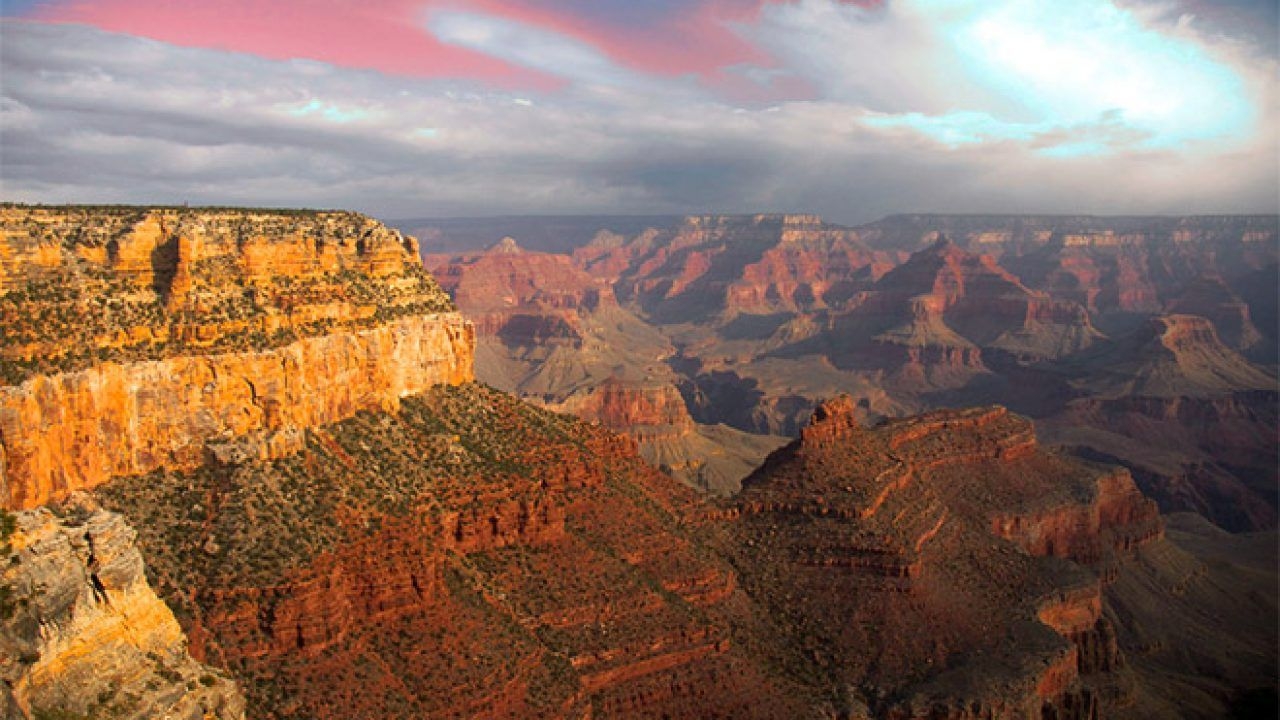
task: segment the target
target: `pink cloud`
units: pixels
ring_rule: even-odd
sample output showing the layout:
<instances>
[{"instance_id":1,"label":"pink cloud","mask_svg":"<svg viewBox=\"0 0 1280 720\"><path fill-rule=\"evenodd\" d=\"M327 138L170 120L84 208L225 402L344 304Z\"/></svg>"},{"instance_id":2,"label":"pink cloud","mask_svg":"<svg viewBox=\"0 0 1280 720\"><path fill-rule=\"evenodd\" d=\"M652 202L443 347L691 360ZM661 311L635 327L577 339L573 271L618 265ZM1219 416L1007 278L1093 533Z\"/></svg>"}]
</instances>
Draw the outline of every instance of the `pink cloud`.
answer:
<instances>
[{"instance_id":1,"label":"pink cloud","mask_svg":"<svg viewBox=\"0 0 1280 720\"><path fill-rule=\"evenodd\" d=\"M478 80L502 87L555 88L559 80L478 52L437 41L424 26L432 10L465 10L487 14L549 30L589 44L618 63L643 73L666 76L691 75L732 96L749 99L809 95L808 86L793 78L782 78L766 87L724 70L742 64L772 69L777 62L734 32L733 23L751 23L764 5L788 0L700 0L655 2L639 11L645 22L635 23L636 9L617 5L624 0L599 0L586 4L567 0L205 0L70 0L39 6L31 19L49 22L86 24L110 31L151 38L176 45L242 52L277 60L306 59L400 75ZM844 0L863 5L879 5L885 0ZM573 6L590 8L589 12L574 12Z\"/></svg>"},{"instance_id":2,"label":"pink cloud","mask_svg":"<svg viewBox=\"0 0 1280 720\"><path fill-rule=\"evenodd\" d=\"M749 21L767 0L706 0L676 3L674 7L644 25L638 26L624 22L612 22L606 13L580 14L552 7L555 3L520 0L480 0L471 5L507 18L544 27L592 44L621 64L648 73L671 76L687 74L706 75L733 64L768 62L767 56L735 34L725 21Z\"/></svg>"},{"instance_id":3,"label":"pink cloud","mask_svg":"<svg viewBox=\"0 0 1280 720\"><path fill-rule=\"evenodd\" d=\"M504 86L550 86L557 81L476 52L440 43L422 28L425 6L420 0L386 0L377 3L359 0L274 0L270 3L251 0L77 0L40 8L32 19L62 23L83 23L110 31L146 37L176 45L249 53L271 59L311 59L342 66L411 76L478 79Z\"/></svg>"}]
</instances>

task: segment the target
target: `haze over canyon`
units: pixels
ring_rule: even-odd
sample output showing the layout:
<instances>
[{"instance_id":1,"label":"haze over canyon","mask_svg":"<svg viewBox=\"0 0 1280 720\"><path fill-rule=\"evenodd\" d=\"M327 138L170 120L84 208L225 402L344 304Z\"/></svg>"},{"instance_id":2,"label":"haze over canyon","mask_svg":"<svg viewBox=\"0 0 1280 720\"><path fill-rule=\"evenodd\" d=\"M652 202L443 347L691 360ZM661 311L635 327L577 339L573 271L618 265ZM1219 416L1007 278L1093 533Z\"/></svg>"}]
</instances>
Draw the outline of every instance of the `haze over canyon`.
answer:
<instances>
[{"instance_id":1,"label":"haze over canyon","mask_svg":"<svg viewBox=\"0 0 1280 720\"><path fill-rule=\"evenodd\" d=\"M1233 717L1268 711L1275 699L1275 343L1273 315L1277 218L898 217L852 229L809 216L691 216L620 234L608 219L480 220L421 225L424 242L354 212L7 206L0 212L4 387L0 389L5 548L1 643L6 717L1042 717ZM531 237L578 238L571 253L538 253L505 236L485 249L435 252L485 233L492 222L525 224Z\"/></svg>"},{"instance_id":2,"label":"haze over canyon","mask_svg":"<svg viewBox=\"0 0 1280 720\"><path fill-rule=\"evenodd\" d=\"M1280 13L1275 2L1229 0L0 0L0 720L707 720L1229 720L1277 717L1280 643Z\"/></svg>"}]
</instances>

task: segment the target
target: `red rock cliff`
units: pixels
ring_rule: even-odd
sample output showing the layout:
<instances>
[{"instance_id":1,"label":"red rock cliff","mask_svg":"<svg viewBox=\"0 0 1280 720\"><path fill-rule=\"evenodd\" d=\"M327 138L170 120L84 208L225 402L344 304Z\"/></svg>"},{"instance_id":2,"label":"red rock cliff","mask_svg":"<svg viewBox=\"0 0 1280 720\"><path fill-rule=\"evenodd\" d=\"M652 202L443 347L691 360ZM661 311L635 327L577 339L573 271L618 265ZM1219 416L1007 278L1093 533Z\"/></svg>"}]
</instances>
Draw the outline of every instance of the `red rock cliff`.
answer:
<instances>
[{"instance_id":1,"label":"red rock cliff","mask_svg":"<svg viewBox=\"0 0 1280 720\"><path fill-rule=\"evenodd\" d=\"M0 506L29 508L120 476L145 473L160 468L193 468L206 461L277 457L298 448L301 429L346 418L360 410L394 410L400 398L440 383L461 383L473 378L474 332L416 261L416 243L366 218L348 213L277 214L256 211L114 210L7 208L0 212L0 314L7 331L0 343L0 366L8 381L0 389Z\"/></svg>"}]
</instances>

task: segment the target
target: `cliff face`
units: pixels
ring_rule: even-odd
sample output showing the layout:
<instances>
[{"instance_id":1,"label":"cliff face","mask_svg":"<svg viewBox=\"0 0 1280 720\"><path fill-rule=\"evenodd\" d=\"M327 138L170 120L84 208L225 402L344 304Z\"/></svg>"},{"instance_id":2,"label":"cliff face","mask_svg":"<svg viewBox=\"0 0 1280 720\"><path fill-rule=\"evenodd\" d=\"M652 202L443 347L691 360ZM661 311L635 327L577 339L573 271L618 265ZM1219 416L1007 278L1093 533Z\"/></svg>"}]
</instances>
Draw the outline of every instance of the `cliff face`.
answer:
<instances>
[{"instance_id":1,"label":"cliff face","mask_svg":"<svg viewBox=\"0 0 1280 720\"><path fill-rule=\"evenodd\" d=\"M1221 278L1203 274L1186 284L1165 306L1170 314L1201 316L1212 323L1222 341L1234 350L1249 351L1263 343L1262 335L1252 321L1249 305Z\"/></svg>"},{"instance_id":2,"label":"cliff face","mask_svg":"<svg viewBox=\"0 0 1280 720\"><path fill-rule=\"evenodd\" d=\"M1062 557L1086 564L1097 564L1111 552L1128 550L1162 536L1162 529L1156 504L1139 491L1128 471L1119 469L1097 477L1088 502L1071 502L1019 512L999 511L993 514L991 524L992 533L1011 541L1033 555Z\"/></svg>"},{"instance_id":3,"label":"cliff face","mask_svg":"<svg viewBox=\"0 0 1280 720\"><path fill-rule=\"evenodd\" d=\"M137 719L160 717L231 720L244 718L244 700L234 683L212 668L200 664L187 655L186 640L172 613L147 584L134 533L119 514L103 511L85 498L65 509L69 514L60 518L44 508L18 513L13 534L7 540L6 561L0 575L5 594L0 633L0 672L7 685L0 703L6 717L28 717L33 712L64 712Z\"/></svg>"},{"instance_id":4,"label":"cliff face","mask_svg":"<svg viewBox=\"0 0 1280 720\"><path fill-rule=\"evenodd\" d=\"M364 216L339 212L156 209L140 208L60 208L0 207L0 315L8 330L0 347L0 368L11 385L34 375L82 369L104 360L126 361L274 347L340 329L372 328L394 318L450 311L453 305L418 263L416 242Z\"/></svg>"},{"instance_id":5,"label":"cliff face","mask_svg":"<svg viewBox=\"0 0 1280 720\"><path fill-rule=\"evenodd\" d=\"M5 242L0 312L14 329L0 344L0 360L13 382L0 389L0 505L25 509L114 478L166 467L195 467L209 458L274 457L297 448L301 429L347 417L359 410L394 409L400 397L439 384L471 380L474 341L470 324L452 311L446 297L417 264L414 243L361 216L337 213L294 216L245 212L40 210L6 208L0 216Z\"/></svg>"}]
</instances>

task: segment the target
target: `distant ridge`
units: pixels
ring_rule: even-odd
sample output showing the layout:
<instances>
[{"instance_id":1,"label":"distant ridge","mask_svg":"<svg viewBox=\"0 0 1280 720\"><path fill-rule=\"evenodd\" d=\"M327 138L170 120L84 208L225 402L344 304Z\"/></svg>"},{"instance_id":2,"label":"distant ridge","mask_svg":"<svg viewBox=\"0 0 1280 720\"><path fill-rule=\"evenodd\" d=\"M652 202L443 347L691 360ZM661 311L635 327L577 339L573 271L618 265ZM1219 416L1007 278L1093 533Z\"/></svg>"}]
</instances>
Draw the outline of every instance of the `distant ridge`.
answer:
<instances>
[{"instance_id":1,"label":"distant ridge","mask_svg":"<svg viewBox=\"0 0 1280 720\"><path fill-rule=\"evenodd\" d=\"M817 221L833 229L856 230L873 249L915 250L932 241L920 237L934 231L951 235L956 243L968 248L964 238L967 234L989 231L994 227L1016 233L1033 233L1148 232L1171 233L1187 225L1198 226L1242 227L1247 231L1276 234L1280 227L1280 214L1252 213L1218 213L1183 215L1117 215L1014 213L895 213L867 223L845 224L810 215ZM420 238L425 253L448 253L487 248L508 235L516 238L524 249L545 252L566 253L588 244L602 231L630 236L649 228L668 229L691 217L734 217L808 215L803 213L690 213L678 215L513 215L473 217L427 217L385 220L386 224Z\"/></svg>"}]
</instances>

